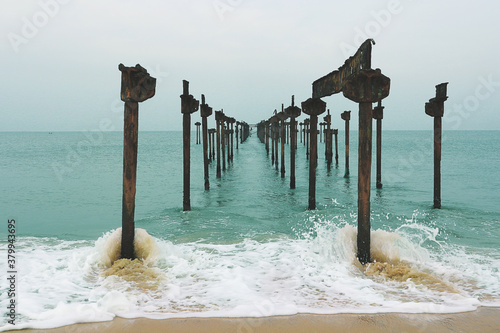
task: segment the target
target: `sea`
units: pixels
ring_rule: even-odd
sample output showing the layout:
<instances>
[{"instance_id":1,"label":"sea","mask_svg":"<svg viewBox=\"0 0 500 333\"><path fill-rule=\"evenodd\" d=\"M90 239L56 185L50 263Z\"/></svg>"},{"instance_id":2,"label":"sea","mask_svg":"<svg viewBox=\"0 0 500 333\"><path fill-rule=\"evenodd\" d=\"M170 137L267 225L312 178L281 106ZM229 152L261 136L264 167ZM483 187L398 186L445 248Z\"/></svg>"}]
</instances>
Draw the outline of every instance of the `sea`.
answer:
<instances>
[{"instance_id":1,"label":"sea","mask_svg":"<svg viewBox=\"0 0 500 333\"><path fill-rule=\"evenodd\" d=\"M350 174L346 178L344 130L338 133L338 161L329 166L325 160L325 143L319 141L316 195L317 210L308 210L308 161L304 142L298 141L296 159L296 189L290 189L290 144L286 144L285 177L272 165L270 156L254 130L245 142L233 145L234 157L218 180L215 160L209 166L210 190L204 189L202 144L196 144L196 132L191 136L191 211L183 211L182 133L178 131L139 132L135 219L137 260L119 260L122 202L123 132L0 132L0 209L2 224L0 228L0 307L3 313L0 331L25 328L53 328L75 323L109 321L116 318L260 317L297 314L380 313L453 313L500 305L500 131L444 131L442 147L442 209L433 209L433 131L384 131L382 137L382 189L375 189L375 131L374 138L371 189L371 254L374 262L362 267L356 257L357 211L357 130L350 133Z\"/></svg>"}]
</instances>

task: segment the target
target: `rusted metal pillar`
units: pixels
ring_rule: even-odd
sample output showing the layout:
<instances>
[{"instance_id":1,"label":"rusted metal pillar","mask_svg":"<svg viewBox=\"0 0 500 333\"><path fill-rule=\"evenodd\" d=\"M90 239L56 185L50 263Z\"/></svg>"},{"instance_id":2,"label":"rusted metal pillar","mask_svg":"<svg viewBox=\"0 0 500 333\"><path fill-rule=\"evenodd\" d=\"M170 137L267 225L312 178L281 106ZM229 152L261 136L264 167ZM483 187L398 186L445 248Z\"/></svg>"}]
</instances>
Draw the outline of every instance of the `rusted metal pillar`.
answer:
<instances>
[{"instance_id":1,"label":"rusted metal pillar","mask_svg":"<svg viewBox=\"0 0 500 333\"><path fill-rule=\"evenodd\" d=\"M310 135L309 125L310 123L310 119L305 119L304 122L304 142L306 146L306 158L308 161L310 154L310 147L309 143Z\"/></svg>"},{"instance_id":2,"label":"rusted metal pillar","mask_svg":"<svg viewBox=\"0 0 500 333\"><path fill-rule=\"evenodd\" d=\"M363 69L350 77L344 85L343 89L343 93L345 97L355 102L359 103L359 137L358 160L358 227L357 242L358 250L357 257L361 264L371 263L370 246L371 241L370 236L371 229L370 222L370 189L372 153L372 103L381 100L389 95L390 79L382 74L380 69Z\"/></svg>"},{"instance_id":3,"label":"rusted metal pillar","mask_svg":"<svg viewBox=\"0 0 500 333\"><path fill-rule=\"evenodd\" d=\"M213 143L212 138L212 129L208 129L208 158L210 163L212 160L212 147Z\"/></svg>"},{"instance_id":4,"label":"rusted metal pillar","mask_svg":"<svg viewBox=\"0 0 500 333\"><path fill-rule=\"evenodd\" d=\"M206 96L202 95L202 103L200 107L200 112L202 119L202 124L203 146L204 172L204 184L205 190L209 190L210 187L209 182L209 171L208 140L208 132L207 119L212 113L212 109L209 105L205 103L205 97Z\"/></svg>"},{"instance_id":5,"label":"rusted metal pillar","mask_svg":"<svg viewBox=\"0 0 500 333\"><path fill-rule=\"evenodd\" d=\"M317 155L317 130L318 116L326 111L326 103L318 98L310 98L302 103L302 111L306 114L310 116L309 122L310 126L310 153L309 180L309 198L308 209L312 210L316 209L316 202L315 198L316 190L316 177Z\"/></svg>"},{"instance_id":6,"label":"rusted metal pillar","mask_svg":"<svg viewBox=\"0 0 500 333\"><path fill-rule=\"evenodd\" d=\"M447 99L447 82L438 85L436 85L436 97L429 100L425 105L425 113L434 118L434 208L441 208L441 154L442 132L442 118L444 114L444 103Z\"/></svg>"},{"instance_id":7,"label":"rusted metal pillar","mask_svg":"<svg viewBox=\"0 0 500 333\"><path fill-rule=\"evenodd\" d=\"M327 113L327 114L324 118L325 124L326 122L325 139L325 155L327 162L328 168L330 168L332 160L332 142L331 137L332 139L331 130L331 118L330 111L328 108Z\"/></svg>"},{"instance_id":8,"label":"rusted metal pillar","mask_svg":"<svg viewBox=\"0 0 500 333\"><path fill-rule=\"evenodd\" d=\"M215 111L216 127L217 125L216 131L217 131L216 135L217 147L217 157L216 174L216 178L221 178L221 149L222 151L221 142L221 124L223 116L222 111Z\"/></svg>"},{"instance_id":9,"label":"rusted metal pillar","mask_svg":"<svg viewBox=\"0 0 500 333\"><path fill-rule=\"evenodd\" d=\"M222 171L225 171L226 169L226 156L225 152L226 148L226 129L225 127L226 117L223 112L222 114L221 125L221 144L222 164Z\"/></svg>"},{"instance_id":10,"label":"rusted metal pillar","mask_svg":"<svg viewBox=\"0 0 500 333\"><path fill-rule=\"evenodd\" d=\"M281 125L281 178L285 178L285 149L286 131L285 118L286 120L287 116L284 111L284 107L282 105L282 111L276 115Z\"/></svg>"},{"instance_id":11,"label":"rusted metal pillar","mask_svg":"<svg viewBox=\"0 0 500 333\"><path fill-rule=\"evenodd\" d=\"M350 173L349 168L349 135L350 125L349 127L350 115L351 111L344 111L341 115L341 120L342 118L345 122L345 171L344 178L348 178Z\"/></svg>"},{"instance_id":12,"label":"rusted metal pillar","mask_svg":"<svg viewBox=\"0 0 500 333\"><path fill-rule=\"evenodd\" d=\"M274 149L275 155L275 168L277 172L279 169L279 161L278 156L279 152L279 148L278 146L280 138L279 128L280 126L279 119L276 113L275 118L275 139L274 143L275 145Z\"/></svg>"},{"instance_id":13,"label":"rusted metal pillar","mask_svg":"<svg viewBox=\"0 0 500 333\"><path fill-rule=\"evenodd\" d=\"M295 168L295 154L297 147L297 126L296 117L300 116L301 110L300 108L294 105L294 96L292 96L292 101L291 106L286 108L285 111L286 115L291 118L290 123L290 130L291 134L290 143L290 189L296 189Z\"/></svg>"},{"instance_id":14,"label":"rusted metal pillar","mask_svg":"<svg viewBox=\"0 0 500 333\"><path fill-rule=\"evenodd\" d=\"M300 143L303 143L303 130L302 126L305 124L302 122L299 123L300 129Z\"/></svg>"},{"instance_id":15,"label":"rusted metal pillar","mask_svg":"<svg viewBox=\"0 0 500 333\"><path fill-rule=\"evenodd\" d=\"M236 134L236 150L240 149L239 148L239 128L240 122L237 121L236 124L235 132Z\"/></svg>"},{"instance_id":16,"label":"rusted metal pillar","mask_svg":"<svg viewBox=\"0 0 500 333\"><path fill-rule=\"evenodd\" d=\"M201 143L200 132L200 127L201 123L200 122L196 122L195 124L196 128L196 144L200 144Z\"/></svg>"},{"instance_id":17,"label":"rusted metal pillar","mask_svg":"<svg viewBox=\"0 0 500 333\"><path fill-rule=\"evenodd\" d=\"M377 150L376 153L376 188L380 190L383 186L381 182L381 167L382 155L381 151L382 147L382 127L383 111L384 107L381 105L381 101L378 101L378 105L373 109L373 118L376 119L376 136L377 134L376 143Z\"/></svg>"},{"instance_id":18,"label":"rusted metal pillar","mask_svg":"<svg viewBox=\"0 0 500 333\"><path fill-rule=\"evenodd\" d=\"M229 118L229 123L231 127L230 130L230 155L229 159L231 163L233 162L234 152L233 145L234 147L234 127L235 119L233 118Z\"/></svg>"},{"instance_id":19,"label":"rusted metal pillar","mask_svg":"<svg viewBox=\"0 0 500 333\"><path fill-rule=\"evenodd\" d=\"M266 152L268 156L269 154L269 145L270 129L270 125L269 121L265 121L265 136L266 144L265 142Z\"/></svg>"},{"instance_id":20,"label":"rusted metal pillar","mask_svg":"<svg viewBox=\"0 0 500 333\"><path fill-rule=\"evenodd\" d=\"M271 126L270 130L271 138L271 160L273 167L275 163L275 141L276 137L275 134L276 130L275 125L275 120L276 120L274 116L272 116L269 120L270 126Z\"/></svg>"},{"instance_id":21,"label":"rusted metal pillar","mask_svg":"<svg viewBox=\"0 0 500 333\"><path fill-rule=\"evenodd\" d=\"M124 111L124 139L123 162L122 215L121 257L125 259L135 259L134 241L135 235L135 224L134 220L135 210L136 179L137 161L138 129L138 103L146 100L154 96L155 92L156 79L150 76L145 69L138 64L134 67L125 67L122 63L118 67L121 72L121 100L125 102Z\"/></svg>"},{"instance_id":22,"label":"rusted metal pillar","mask_svg":"<svg viewBox=\"0 0 500 333\"><path fill-rule=\"evenodd\" d=\"M210 129L211 147L211 161L212 161L216 158L215 155L215 139L216 129L214 128L212 129Z\"/></svg>"},{"instance_id":23,"label":"rusted metal pillar","mask_svg":"<svg viewBox=\"0 0 500 333\"><path fill-rule=\"evenodd\" d=\"M199 105L199 101L189 94L189 82L183 79L183 94L179 97L181 97L181 111L183 115L183 173L184 171L183 182L184 186L183 193L183 211L187 211L191 210L190 201L190 143L191 131L190 126L191 114L198 110Z\"/></svg>"},{"instance_id":24,"label":"rusted metal pillar","mask_svg":"<svg viewBox=\"0 0 500 333\"><path fill-rule=\"evenodd\" d=\"M338 151L338 129L333 129L333 134L335 138L335 154L336 166L338 166L338 160L339 156Z\"/></svg>"}]
</instances>

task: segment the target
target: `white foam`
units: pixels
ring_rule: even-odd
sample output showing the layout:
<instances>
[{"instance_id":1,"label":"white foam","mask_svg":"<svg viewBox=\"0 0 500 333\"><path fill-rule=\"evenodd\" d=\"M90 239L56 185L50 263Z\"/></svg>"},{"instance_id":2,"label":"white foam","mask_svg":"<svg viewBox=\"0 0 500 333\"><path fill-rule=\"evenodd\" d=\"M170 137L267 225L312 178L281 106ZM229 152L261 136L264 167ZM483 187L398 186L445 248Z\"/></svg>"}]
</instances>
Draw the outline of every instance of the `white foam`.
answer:
<instances>
[{"instance_id":1,"label":"white foam","mask_svg":"<svg viewBox=\"0 0 500 333\"><path fill-rule=\"evenodd\" d=\"M437 246L423 247L424 243L435 242L436 229L410 223L393 232L378 230L372 231L372 255L389 265L403 265L409 269L431 275L451 289L439 288L411 279L400 281L379 275L367 276L356 258L356 228L339 220L314 222L313 231L296 238L282 236L261 241L246 239L234 244L173 243L167 240L155 239L143 231L137 231L138 248L143 248L142 263L152 270L155 277L153 285L141 286L140 282L114 275L107 276L103 274L116 258L119 230L108 232L93 244L89 242L73 242L45 239L20 239L18 244L22 249L23 256L19 258L19 315L17 328L49 328L80 322L111 320L115 316L130 318L139 317L156 318L262 316L283 315L303 312L323 314L344 313L406 312L411 313L427 312L434 313L470 311L481 305L498 305L500 297L499 253L488 256L481 252L471 253L462 248L441 243ZM5 307L7 302L2 298L0 306ZM13 327L3 326L0 331Z\"/></svg>"}]
</instances>

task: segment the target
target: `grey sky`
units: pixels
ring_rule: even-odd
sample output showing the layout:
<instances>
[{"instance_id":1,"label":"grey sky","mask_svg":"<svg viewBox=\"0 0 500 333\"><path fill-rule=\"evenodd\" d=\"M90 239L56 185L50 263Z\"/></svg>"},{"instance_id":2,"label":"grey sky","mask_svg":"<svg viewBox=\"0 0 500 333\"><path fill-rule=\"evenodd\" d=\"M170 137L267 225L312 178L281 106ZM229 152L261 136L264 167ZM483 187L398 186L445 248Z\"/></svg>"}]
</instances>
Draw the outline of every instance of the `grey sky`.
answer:
<instances>
[{"instance_id":1,"label":"grey sky","mask_svg":"<svg viewBox=\"0 0 500 333\"><path fill-rule=\"evenodd\" d=\"M401 0L397 1L231 0L105 0L0 0L1 55L4 61L0 83L1 112L0 131L64 131L109 129L122 130L123 103L119 100L120 84L119 62L131 67L139 63L157 78L156 96L140 105L140 130L181 130L180 97L183 79L190 81L190 92L197 98L204 94L209 105L237 119L252 123L269 118L274 110L289 105L293 93L297 104L311 97L311 85L314 80L341 66L366 38L373 38L372 66L391 78L391 92L384 102L384 129L432 129L432 119L424 114L424 103L434 96L436 83L449 82L443 129L500 129L500 46L498 42L500 3L496 1L451 1ZM323 99L331 111L335 127L341 127L340 112L352 109L353 126L357 126L357 105L339 94ZM193 122L200 118L198 113L193 116Z\"/></svg>"}]
</instances>

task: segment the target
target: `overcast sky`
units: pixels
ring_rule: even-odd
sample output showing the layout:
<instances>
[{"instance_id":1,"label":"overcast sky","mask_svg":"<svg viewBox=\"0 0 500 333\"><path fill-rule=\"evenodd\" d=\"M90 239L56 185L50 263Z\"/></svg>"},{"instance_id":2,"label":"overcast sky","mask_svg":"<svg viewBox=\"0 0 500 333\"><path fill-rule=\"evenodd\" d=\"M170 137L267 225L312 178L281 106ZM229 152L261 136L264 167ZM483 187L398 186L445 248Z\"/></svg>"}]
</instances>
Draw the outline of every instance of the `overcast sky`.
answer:
<instances>
[{"instance_id":1,"label":"overcast sky","mask_svg":"<svg viewBox=\"0 0 500 333\"><path fill-rule=\"evenodd\" d=\"M181 130L180 97L183 79L190 81L190 92L198 99L204 94L209 105L238 120L253 123L269 118L274 110L289 106L293 94L297 104L311 97L313 81L342 65L366 38L373 38L372 67L381 69L383 74L391 78L390 94L384 101L384 129L432 129L432 118L424 114L424 103L435 95L435 84L449 82L443 125L444 129L476 130L476 129L500 130L500 19L500 1L473 1L397 0L393 1L235 0L0 0L0 45L3 62L0 81L1 120L0 131L75 131L107 129L122 130L123 103L119 99L121 75L117 65L135 66L138 62L157 78L156 96L139 105L140 130ZM332 114L334 127L343 128L339 113L352 109L353 128L357 126L357 105L338 94L323 98ZM193 123L200 118L197 112L193 117Z\"/></svg>"}]
</instances>

